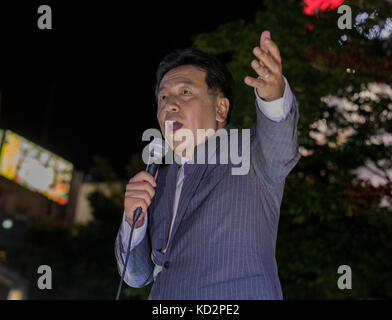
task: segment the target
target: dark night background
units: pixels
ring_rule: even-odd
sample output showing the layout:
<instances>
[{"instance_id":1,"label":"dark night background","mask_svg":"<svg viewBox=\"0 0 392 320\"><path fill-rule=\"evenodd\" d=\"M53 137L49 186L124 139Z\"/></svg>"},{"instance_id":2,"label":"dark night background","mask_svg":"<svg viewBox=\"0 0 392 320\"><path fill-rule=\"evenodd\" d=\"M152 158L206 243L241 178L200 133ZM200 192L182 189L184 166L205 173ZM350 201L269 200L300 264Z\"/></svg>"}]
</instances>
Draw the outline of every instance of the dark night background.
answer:
<instances>
[{"instance_id":1,"label":"dark night background","mask_svg":"<svg viewBox=\"0 0 392 320\"><path fill-rule=\"evenodd\" d=\"M155 115L155 103L153 93L155 82L155 70L164 55L175 49L189 47L192 43L194 34L215 30L219 24L238 19L252 20L256 10L262 8L261 1L239 6L237 2L201 3L146 2L129 5L110 2L104 3L50 3L53 15L53 30L38 30L36 23L38 18L37 7L44 3L2 5L0 22L2 31L0 46L2 65L0 75L3 99L0 121L0 128L10 129L17 133L72 162L78 170L87 171L91 163L91 156L95 154L107 157L118 173L123 174L123 167L133 153L141 151L144 144L141 140L142 133L145 129L158 126Z\"/></svg>"}]
</instances>

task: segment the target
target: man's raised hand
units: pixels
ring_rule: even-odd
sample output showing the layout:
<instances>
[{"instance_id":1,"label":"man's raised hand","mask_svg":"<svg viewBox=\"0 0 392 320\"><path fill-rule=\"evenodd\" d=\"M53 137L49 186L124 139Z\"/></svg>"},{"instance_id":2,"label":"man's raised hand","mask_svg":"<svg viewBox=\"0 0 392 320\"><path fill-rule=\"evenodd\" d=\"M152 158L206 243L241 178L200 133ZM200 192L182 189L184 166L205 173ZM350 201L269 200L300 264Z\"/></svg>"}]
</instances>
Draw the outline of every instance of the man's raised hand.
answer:
<instances>
[{"instance_id":1,"label":"man's raised hand","mask_svg":"<svg viewBox=\"0 0 392 320\"><path fill-rule=\"evenodd\" d=\"M272 101L283 97L285 85L282 73L282 63L279 50L276 44L271 39L270 31L264 31L261 36L260 41L260 46L253 49L253 53L257 59L252 60L251 65L259 77L255 78L247 75L244 80L246 84L256 89L259 97L266 101Z\"/></svg>"}]
</instances>

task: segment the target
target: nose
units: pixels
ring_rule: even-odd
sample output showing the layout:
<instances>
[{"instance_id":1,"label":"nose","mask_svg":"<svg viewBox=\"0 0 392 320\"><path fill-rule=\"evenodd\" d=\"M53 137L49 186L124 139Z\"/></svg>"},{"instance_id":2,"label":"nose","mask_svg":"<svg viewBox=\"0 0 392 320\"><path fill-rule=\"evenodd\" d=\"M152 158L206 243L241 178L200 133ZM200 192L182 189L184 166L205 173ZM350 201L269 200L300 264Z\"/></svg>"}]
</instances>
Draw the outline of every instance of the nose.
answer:
<instances>
[{"instance_id":1,"label":"nose","mask_svg":"<svg viewBox=\"0 0 392 320\"><path fill-rule=\"evenodd\" d=\"M178 112L179 110L179 105L175 98L170 96L168 96L165 101L163 107L164 111L169 112Z\"/></svg>"}]
</instances>

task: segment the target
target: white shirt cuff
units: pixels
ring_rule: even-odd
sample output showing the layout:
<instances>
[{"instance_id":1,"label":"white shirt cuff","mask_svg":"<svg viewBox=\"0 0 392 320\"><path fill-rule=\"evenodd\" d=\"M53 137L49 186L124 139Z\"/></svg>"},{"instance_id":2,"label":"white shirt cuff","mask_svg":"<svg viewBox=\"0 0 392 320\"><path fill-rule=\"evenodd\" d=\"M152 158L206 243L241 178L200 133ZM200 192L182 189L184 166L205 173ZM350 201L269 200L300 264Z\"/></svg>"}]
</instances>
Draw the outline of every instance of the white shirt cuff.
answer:
<instances>
[{"instance_id":1,"label":"white shirt cuff","mask_svg":"<svg viewBox=\"0 0 392 320\"><path fill-rule=\"evenodd\" d=\"M286 78L283 76L285 84L285 88L284 92L283 97L272 101L266 101L259 97L256 87L254 90L256 98L257 105L259 109L266 117L275 122L279 122L285 120L290 111L292 104L293 98L293 94Z\"/></svg>"},{"instance_id":2,"label":"white shirt cuff","mask_svg":"<svg viewBox=\"0 0 392 320\"><path fill-rule=\"evenodd\" d=\"M131 228L127 221L125 219L125 213L124 211L122 223L120 229L121 247L122 245L121 252L124 254L126 254L128 246L129 237L130 237ZM138 228L135 227L133 233L132 241L130 250L131 250L137 246L143 239L146 233L148 217L147 213L144 218L144 221L142 226Z\"/></svg>"}]
</instances>

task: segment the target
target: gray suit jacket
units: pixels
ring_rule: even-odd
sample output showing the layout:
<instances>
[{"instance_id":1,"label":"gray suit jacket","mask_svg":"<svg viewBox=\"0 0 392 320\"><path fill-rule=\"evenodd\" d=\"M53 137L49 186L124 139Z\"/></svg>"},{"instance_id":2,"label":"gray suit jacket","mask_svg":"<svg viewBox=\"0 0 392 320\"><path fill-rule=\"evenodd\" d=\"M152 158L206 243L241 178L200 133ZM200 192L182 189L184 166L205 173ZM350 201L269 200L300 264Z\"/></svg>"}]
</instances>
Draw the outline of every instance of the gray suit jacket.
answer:
<instances>
[{"instance_id":1,"label":"gray suit jacket","mask_svg":"<svg viewBox=\"0 0 392 320\"><path fill-rule=\"evenodd\" d=\"M132 250L124 282L133 287L143 287L153 280L154 263L164 266L153 285L148 299L282 299L282 294L275 256L275 249L281 203L286 177L299 160L297 136L297 125L299 114L297 102L294 97L289 115L282 122L274 122L269 119L257 108L257 125L250 130L250 169L248 175L231 175L233 163L219 164L219 152L217 164L197 164L191 165L183 186L170 242L164 255L160 250L164 244L169 228L176 184L178 165L174 163L160 168L157 183L156 193L148 210L148 223L146 235L140 244ZM123 258L120 253L120 239L117 235L115 250L120 276L124 266ZM225 129L232 129L233 125L228 125Z\"/></svg>"}]
</instances>

